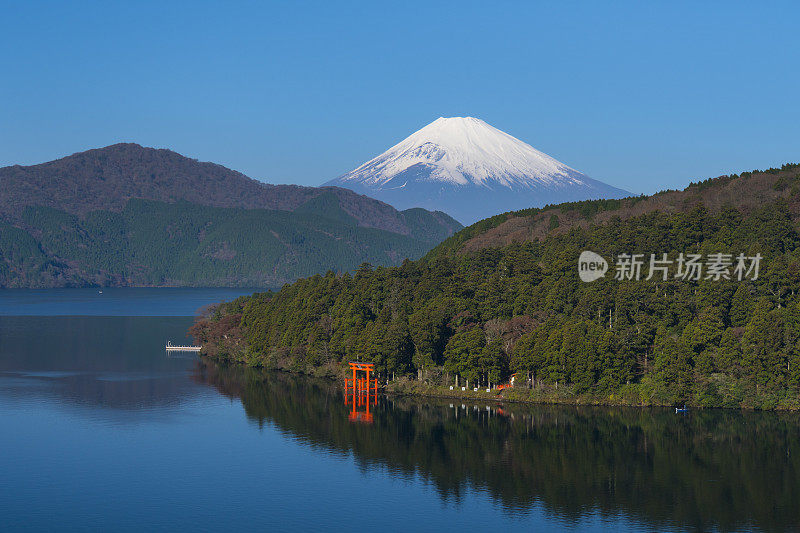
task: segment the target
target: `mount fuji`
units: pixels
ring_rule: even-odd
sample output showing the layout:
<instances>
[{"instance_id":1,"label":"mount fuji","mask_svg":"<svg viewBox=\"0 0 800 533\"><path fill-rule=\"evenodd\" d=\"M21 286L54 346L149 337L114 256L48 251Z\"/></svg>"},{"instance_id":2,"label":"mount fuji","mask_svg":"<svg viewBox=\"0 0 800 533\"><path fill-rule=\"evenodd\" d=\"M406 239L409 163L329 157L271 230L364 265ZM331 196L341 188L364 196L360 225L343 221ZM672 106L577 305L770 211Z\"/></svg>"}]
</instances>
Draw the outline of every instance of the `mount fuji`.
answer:
<instances>
[{"instance_id":1,"label":"mount fuji","mask_svg":"<svg viewBox=\"0 0 800 533\"><path fill-rule=\"evenodd\" d=\"M424 127L370 161L323 185L344 187L388 203L399 209L417 207L444 211L466 225L503 212L570 201L631 196L628 192L593 179L474 117L442 117Z\"/></svg>"}]
</instances>

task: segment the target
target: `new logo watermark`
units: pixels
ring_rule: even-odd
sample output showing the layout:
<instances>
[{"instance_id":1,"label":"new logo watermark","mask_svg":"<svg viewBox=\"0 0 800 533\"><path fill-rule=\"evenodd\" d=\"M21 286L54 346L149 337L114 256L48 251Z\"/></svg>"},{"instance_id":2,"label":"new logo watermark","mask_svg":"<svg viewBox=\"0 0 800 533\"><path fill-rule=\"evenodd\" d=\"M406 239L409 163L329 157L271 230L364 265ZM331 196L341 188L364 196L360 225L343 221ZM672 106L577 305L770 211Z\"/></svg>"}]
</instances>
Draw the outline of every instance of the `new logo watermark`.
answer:
<instances>
[{"instance_id":1,"label":"new logo watermark","mask_svg":"<svg viewBox=\"0 0 800 533\"><path fill-rule=\"evenodd\" d=\"M705 255L688 253L680 253L673 259L666 253L649 255L648 261L645 254L623 253L615 257L614 280L648 280L655 279L665 281L669 279L677 279L691 281L708 280L712 281L731 280L758 279L762 256L758 253L754 256L748 256L742 253L737 255L722 253L713 253ZM609 269L609 264L602 256L592 251L583 251L578 258L578 271L580 279L585 282L591 282L603 277Z\"/></svg>"},{"instance_id":2,"label":"new logo watermark","mask_svg":"<svg viewBox=\"0 0 800 533\"><path fill-rule=\"evenodd\" d=\"M608 269L608 263L603 257L596 253L591 251L583 251L579 257L579 276L582 281L587 282L592 282L604 276Z\"/></svg>"}]
</instances>

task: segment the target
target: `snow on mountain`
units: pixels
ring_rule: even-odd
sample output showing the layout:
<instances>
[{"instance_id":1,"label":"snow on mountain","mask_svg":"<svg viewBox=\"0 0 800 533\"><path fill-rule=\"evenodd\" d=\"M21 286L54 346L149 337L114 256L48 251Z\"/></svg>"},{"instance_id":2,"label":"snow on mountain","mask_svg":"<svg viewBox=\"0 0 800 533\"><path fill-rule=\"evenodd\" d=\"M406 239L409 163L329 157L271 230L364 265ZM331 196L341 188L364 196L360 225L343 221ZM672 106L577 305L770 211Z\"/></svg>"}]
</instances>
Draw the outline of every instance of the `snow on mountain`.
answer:
<instances>
[{"instance_id":1,"label":"snow on mountain","mask_svg":"<svg viewBox=\"0 0 800 533\"><path fill-rule=\"evenodd\" d=\"M624 197L630 193L592 179L479 119L471 117L438 118L380 155L346 174L324 184L348 188L386 202L400 209L415 207L444 211L465 224L503 212L561 202L597 198Z\"/></svg>"}]
</instances>

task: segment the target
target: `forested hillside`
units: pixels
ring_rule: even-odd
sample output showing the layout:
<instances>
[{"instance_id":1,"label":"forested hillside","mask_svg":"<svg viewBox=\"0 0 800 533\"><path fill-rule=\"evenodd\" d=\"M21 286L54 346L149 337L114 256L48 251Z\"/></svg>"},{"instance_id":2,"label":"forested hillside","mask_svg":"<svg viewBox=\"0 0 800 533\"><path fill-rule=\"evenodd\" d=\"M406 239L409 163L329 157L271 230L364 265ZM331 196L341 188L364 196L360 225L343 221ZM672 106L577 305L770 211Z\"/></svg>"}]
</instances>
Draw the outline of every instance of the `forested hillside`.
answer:
<instances>
[{"instance_id":1,"label":"forested hillside","mask_svg":"<svg viewBox=\"0 0 800 533\"><path fill-rule=\"evenodd\" d=\"M417 258L462 227L445 213L414 209L401 212L373 199L343 189L267 185L216 164L198 162L171 151L146 148L133 144L119 144L28 167L16 166L0 168L0 287L117 286L275 286L330 269L339 272L352 270L365 261L382 265L397 265L405 258Z\"/></svg>"},{"instance_id":2,"label":"forested hillside","mask_svg":"<svg viewBox=\"0 0 800 533\"><path fill-rule=\"evenodd\" d=\"M360 227L343 216L329 218L310 213L292 213L280 210L217 208L183 202L172 204L132 199L121 212L95 211L84 217L45 207L29 207L21 214L26 231L0 221L0 287L105 286L247 286L276 287L299 278L331 269L340 272L352 271L362 262L398 264L406 257L419 257L434 244L384 230Z\"/></svg>"},{"instance_id":3,"label":"forested hillside","mask_svg":"<svg viewBox=\"0 0 800 533\"><path fill-rule=\"evenodd\" d=\"M800 166L787 164L781 169L722 177L692 185L685 190L623 200L582 202L501 215L464 229L423 258L391 268L361 267L353 276L330 273L301 280L274 294L258 294L220 307L213 316L195 326L194 333L213 357L265 366L336 374L342 361L359 358L376 362L383 378L410 376L433 385L499 383L516 371L518 387L510 394L518 398L634 404L690 404L711 407L800 408ZM588 284L578 280L578 256L587 249L610 259L634 253L647 257L731 256L726 275L714 276L710 264L697 279L682 274L677 260L665 274L647 278L647 263L640 279L616 279L617 266L612 259L608 275ZM736 256L761 258L759 272L736 270Z\"/></svg>"}]
</instances>

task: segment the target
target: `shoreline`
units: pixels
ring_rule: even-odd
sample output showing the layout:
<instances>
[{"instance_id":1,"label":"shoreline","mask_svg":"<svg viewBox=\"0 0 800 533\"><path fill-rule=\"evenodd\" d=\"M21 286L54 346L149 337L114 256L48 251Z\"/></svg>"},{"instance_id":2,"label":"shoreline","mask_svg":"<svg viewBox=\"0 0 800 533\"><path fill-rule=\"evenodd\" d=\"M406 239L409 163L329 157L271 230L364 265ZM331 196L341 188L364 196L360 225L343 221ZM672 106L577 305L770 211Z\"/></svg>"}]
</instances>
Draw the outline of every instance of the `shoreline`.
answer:
<instances>
[{"instance_id":1,"label":"shoreline","mask_svg":"<svg viewBox=\"0 0 800 533\"><path fill-rule=\"evenodd\" d=\"M494 389L487 393L485 389L460 391L450 390L448 386L437 386L409 379L400 379L379 387L379 392L391 396L439 399L476 400L506 403L537 405L589 406L600 407L653 408L675 408L675 404L640 401L634 401L631 397L637 392L637 385L631 385L627 391L605 395L583 393L574 394L567 385L559 389L549 386L544 386L537 389L517 388L508 388L501 391ZM691 410L710 410L779 412L792 413L800 412L800 401L795 404L777 406L767 409L752 405L701 405L691 402L684 404ZM312 377L327 380L341 388L342 376L337 377L328 372L314 373L276 367L272 368L261 365L252 366L267 372L278 372ZM200 357L216 364L246 367L251 366L246 363L227 359L222 359L201 353Z\"/></svg>"}]
</instances>

